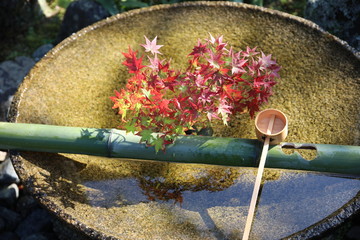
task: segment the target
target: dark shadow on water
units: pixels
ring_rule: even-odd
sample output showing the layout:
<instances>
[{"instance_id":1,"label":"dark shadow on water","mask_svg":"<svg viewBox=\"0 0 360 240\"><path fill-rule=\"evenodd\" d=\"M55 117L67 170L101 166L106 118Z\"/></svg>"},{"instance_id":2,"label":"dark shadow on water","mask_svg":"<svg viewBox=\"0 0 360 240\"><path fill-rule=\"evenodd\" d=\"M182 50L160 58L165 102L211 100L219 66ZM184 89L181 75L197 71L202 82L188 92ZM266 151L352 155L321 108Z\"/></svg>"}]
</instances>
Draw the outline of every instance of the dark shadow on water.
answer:
<instances>
[{"instance_id":1,"label":"dark shadow on water","mask_svg":"<svg viewBox=\"0 0 360 240\"><path fill-rule=\"evenodd\" d=\"M202 191L211 192L217 192L222 191L232 186L239 175L237 171L227 167L207 166L199 165L194 172L196 176L190 181L186 180L182 181L174 181L172 176L168 176L171 163L139 161L135 160L112 159L109 161L130 161L136 172L133 176L116 176L116 172L107 172L107 170L100 167L92 166L91 171L103 171L101 175L109 177L102 179L90 179L84 180L80 172L87 171L87 164L82 163L60 154L49 153L22 152L21 156L28 161L39 168L38 176L34 176L36 186L49 196L60 197L65 207L73 207L73 202L85 203L93 205L89 202L87 193L82 186L88 182L98 183L93 186L104 192L106 197L106 190L112 191L118 187L116 184L122 180L133 181L142 193L142 197L140 202L149 201L165 202L182 205L184 192L198 192ZM120 205L114 201L113 203L107 202L105 207L115 207ZM111 181L111 188L106 187L106 181ZM97 205L101 208L101 200ZM139 202L131 202L131 204L136 204Z\"/></svg>"},{"instance_id":2,"label":"dark shadow on water","mask_svg":"<svg viewBox=\"0 0 360 240\"><path fill-rule=\"evenodd\" d=\"M86 164L78 162L59 154L53 153L44 153L22 152L21 156L34 165L44 170L36 173L40 175L32 177L36 180L33 181L34 187L40 189L47 196L58 197L64 206L65 207L74 207L74 201L82 203L87 203L87 199L83 191L80 187L81 182L77 174L79 172L86 167Z\"/></svg>"}]
</instances>

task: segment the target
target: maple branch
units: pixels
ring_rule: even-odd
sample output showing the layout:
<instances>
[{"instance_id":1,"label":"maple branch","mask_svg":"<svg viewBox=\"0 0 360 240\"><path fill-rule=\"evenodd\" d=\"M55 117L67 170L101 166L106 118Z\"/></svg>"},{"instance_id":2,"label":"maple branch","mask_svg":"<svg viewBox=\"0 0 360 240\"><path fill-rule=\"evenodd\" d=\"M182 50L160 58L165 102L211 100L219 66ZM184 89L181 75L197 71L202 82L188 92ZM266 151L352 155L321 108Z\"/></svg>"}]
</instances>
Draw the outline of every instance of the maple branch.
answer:
<instances>
[{"instance_id":1,"label":"maple branch","mask_svg":"<svg viewBox=\"0 0 360 240\"><path fill-rule=\"evenodd\" d=\"M0 122L0 149L5 149L23 151L29 151L82 154L110 157L185 163L193 163L248 167L257 167L257 161L261 151L262 144L259 140L195 136L179 136L175 142L167 146L165 151L156 152L154 148L139 143L141 136L129 134L122 130L55 126L49 125ZM317 157L310 161L304 159L298 154L285 154L281 148L301 145L288 143L282 146L278 145L271 146L268 154L266 167L336 173L360 175L360 146L349 146L318 144L308 144L304 147L316 149Z\"/></svg>"}]
</instances>

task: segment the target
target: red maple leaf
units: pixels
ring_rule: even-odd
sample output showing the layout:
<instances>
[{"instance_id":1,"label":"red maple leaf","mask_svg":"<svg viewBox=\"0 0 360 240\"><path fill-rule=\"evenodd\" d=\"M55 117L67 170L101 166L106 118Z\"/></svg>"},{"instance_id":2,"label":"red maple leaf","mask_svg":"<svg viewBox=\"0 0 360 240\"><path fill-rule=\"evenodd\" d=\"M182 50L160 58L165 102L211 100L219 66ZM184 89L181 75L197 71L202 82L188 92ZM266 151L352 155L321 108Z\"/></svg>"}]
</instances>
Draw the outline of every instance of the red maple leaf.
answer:
<instances>
[{"instance_id":1,"label":"red maple leaf","mask_svg":"<svg viewBox=\"0 0 360 240\"><path fill-rule=\"evenodd\" d=\"M162 99L159 104L158 106L161 114L162 114L166 113L165 114L171 111L171 109L169 107L170 100L166 99Z\"/></svg>"},{"instance_id":2,"label":"red maple leaf","mask_svg":"<svg viewBox=\"0 0 360 240\"><path fill-rule=\"evenodd\" d=\"M238 102L239 101L243 98L242 91L235 89L233 89L233 86L234 84L223 85L224 95L225 95L234 101Z\"/></svg>"},{"instance_id":3,"label":"red maple leaf","mask_svg":"<svg viewBox=\"0 0 360 240\"><path fill-rule=\"evenodd\" d=\"M267 102L272 93L272 88L276 83L275 79L279 77L278 72L280 68L271 56L247 47L246 51L234 52L232 48L226 49L227 43L223 42L223 36L216 38L211 36L204 44L199 41L190 54L189 66L184 71L174 70L170 67L171 62L164 59L158 59L159 49L162 45L157 45L156 38L152 41L145 38L146 42L143 46L146 52L150 52L154 56L148 57L149 65L143 66L143 57L137 57L137 52L129 48L128 52L123 54L125 58L124 64L132 76L128 81L125 88L110 98L114 103L113 108L117 108L125 127L129 131L140 131L143 141L152 146L158 151L174 140L185 129L190 129L195 123L199 126L205 126L213 119L222 120L226 125L232 114L241 113L247 108L251 118L259 109L260 105ZM162 132L162 135L150 137L152 132Z\"/></svg>"},{"instance_id":4,"label":"red maple leaf","mask_svg":"<svg viewBox=\"0 0 360 240\"><path fill-rule=\"evenodd\" d=\"M122 64L128 67L129 71L129 73L138 73L141 68L145 67L146 66L142 65L141 66L143 57L138 58L136 57L137 53L137 51L134 51L129 47L128 53L122 53L125 57L126 59Z\"/></svg>"},{"instance_id":5,"label":"red maple leaf","mask_svg":"<svg viewBox=\"0 0 360 240\"><path fill-rule=\"evenodd\" d=\"M197 58L204 55L205 53L209 52L208 47L207 49L207 44L202 44L200 40L198 40L198 45L194 47L192 51L189 55L189 56L191 55L195 57L193 58Z\"/></svg>"}]
</instances>

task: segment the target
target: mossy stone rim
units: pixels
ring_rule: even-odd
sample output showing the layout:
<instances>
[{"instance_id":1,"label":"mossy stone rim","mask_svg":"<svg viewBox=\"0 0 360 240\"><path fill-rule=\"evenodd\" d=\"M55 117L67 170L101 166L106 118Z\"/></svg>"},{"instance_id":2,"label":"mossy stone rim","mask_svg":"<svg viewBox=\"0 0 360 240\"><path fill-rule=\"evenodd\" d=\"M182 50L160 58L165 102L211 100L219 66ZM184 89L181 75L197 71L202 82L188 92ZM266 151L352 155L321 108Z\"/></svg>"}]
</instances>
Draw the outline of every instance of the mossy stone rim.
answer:
<instances>
[{"instance_id":1,"label":"mossy stone rim","mask_svg":"<svg viewBox=\"0 0 360 240\"><path fill-rule=\"evenodd\" d=\"M94 24L72 35L53 48L40 62L45 63L51 61L51 57L59 52L70 43L75 42L77 38L103 26L126 18L130 18L131 16L153 11L164 10L171 8L202 7L230 7L237 8L241 10L248 10L256 12L260 14L266 14L285 19L305 26L315 31L319 31L350 52L360 61L360 55L345 42L323 30L317 25L305 19L281 12L251 5L229 2L186 2L184 3L165 5L159 5L147 8L129 11L109 18ZM116 239L96 230L88 227L71 216L63 212L63 210L49 200L46 195L39 189L34 188L31 181L25 181L24 183L28 190L33 193L40 202L42 204L58 217L85 234L89 237L100 239ZM346 211L351 208L351 212L344 217L342 210L339 210L332 215L326 222L322 221L301 232L297 233L290 237L302 236L306 236L307 239L318 235L320 231L316 229L324 230L321 226L326 225L332 228L338 226L355 212L359 212L359 195L350 201L343 209ZM14 98L10 112L10 119L13 123L17 121L17 107L22 98L22 93L20 90ZM20 176L21 177L26 175L26 169L24 169L21 157L13 153L11 157L15 167ZM25 78L24 82L29 81L32 72ZM329 226L328 221L336 223L334 225ZM339 221L334 221L334 219L342 219Z\"/></svg>"}]
</instances>

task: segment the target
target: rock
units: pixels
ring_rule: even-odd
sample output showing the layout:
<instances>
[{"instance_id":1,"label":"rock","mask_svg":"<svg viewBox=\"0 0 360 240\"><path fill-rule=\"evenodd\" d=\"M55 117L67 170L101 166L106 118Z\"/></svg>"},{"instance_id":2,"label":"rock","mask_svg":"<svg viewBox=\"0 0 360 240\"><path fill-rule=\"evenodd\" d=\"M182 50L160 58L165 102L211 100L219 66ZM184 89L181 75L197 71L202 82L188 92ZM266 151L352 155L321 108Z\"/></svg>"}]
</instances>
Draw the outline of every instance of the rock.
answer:
<instances>
[{"instance_id":1,"label":"rock","mask_svg":"<svg viewBox=\"0 0 360 240\"><path fill-rule=\"evenodd\" d=\"M5 91L5 80L9 78L9 74L7 72L0 68L0 98Z\"/></svg>"},{"instance_id":2,"label":"rock","mask_svg":"<svg viewBox=\"0 0 360 240\"><path fill-rule=\"evenodd\" d=\"M18 226L16 230L17 235L22 239L33 234L40 233L38 232L45 231L52 226L51 220L51 216L49 214L45 209L39 208L29 214Z\"/></svg>"},{"instance_id":3,"label":"rock","mask_svg":"<svg viewBox=\"0 0 360 240\"><path fill-rule=\"evenodd\" d=\"M346 235L347 238L353 240L359 240L360 238L360 226L353 226Z\"/></svg>"},{"instance_id":4,"label":"rock","mask_svg":"<svg viewBox=\"0 0 360 240\"><path fill-rule=\"evenodd\" d=\"M20 240L20 239L15 233L11 232L1 232L0 235L0 240Z\"/></svg>"},{"instance_id":5,"label":"rock","mask_svg":"<svg viewBox=\"0 0 360 240\"><path fill-rule=\"evenodd\" d=\"M23 195L21 196L20 196L17 202L16 209L17 212L23 217L27 216L29 213L39 207L38 203L37 202L32 196L28 195Z\"/></svg>"},{"instance_id":6,"label":"rock","mask_svg":"<svg viewBox=\"0 0 360 240\"><path fill-rule=\"evenodd\" d=\"M0 163L6 160L7 158L7 152L3 151L0 151Z\"/></svg>"},{"instance_id":7,"label":"rock","mask_svg":"<svg viewBox=\"0 0 360 240\"><path fill-rule=\"evenodd\" d=\"M34 66L35 62L32 58L24 56L20 56L12 60L5 61L0 64L0 121L6 121L6 118L10 104L11 104L12 98L18 87L21 83L32 67Z\"/></svg>"},{"instance_id":8,"label":"rock","mask_svg":"<svg viewBox=\"0 0 360 240\"><path fill-rule=\"evenodd\" d=\"M18 186L14 183L10 185L1 189L0 190L0 205L10 207L14 205L15 205L16 201L19 196L19 191Z\"/></svg>"},{"instance_id":9,"label":"rock","mask_svg":"<svg viewBox=\"0 0 360 240\"><path fill-rule=\"evenodd\" d=\"M6 103L13 96L17 90L17 88L8 88L7 90L2 93L1 92L0 99L0 103Z\"/></svg>"},{"instance_id":10,"label":"rock","mask_svg":"<svg viewBox=\"0 0 360 240\"><path fill-rule=\"evenodd\" d=\"M5 61L0 64L0 68L3 72L1 81L2 81L4 86L6 89L10 87L8 86L16 86L21 82L25 75L23 72L22 66L21 66L17 63L15 61L9 60L7 61Z\"/></svg>"},{"instance_id":11,"label":"rock","mask_svg":"<svg viewBox=\"0 0 360 240\"><path fill-rule=\"evenodd\" d=\"M0 92L0 121L7 121L8 112L13 98L14 94L15 93L17 89L16 88L12 88L10 89L9 89L5 92L2 95Z\"/></svg>"},{"instance_id":12,"label":"rock","mask_svg":"<svg viewBox=\"0 0 360 240\"><path fill-rule=\"evenodd\" d=\"M79 0L73 2L67 7L59 34L57 38L56 43L60 42L67 37L76 32L87 26L92 24L98 21L106 18L110 16L109 12L100 4L92 0Z\"/></svg>"},{"instance_id":13,"label":"rock","mask_svg":"<svg viewBox=\"0 0 360 240\"><path fill-rule=\"evenodd\" d=\"M14 183L19 183L19 178L15 171L15 170L10 160L10 158L7 158L5 161L0 164L0 186L5 186Z\"/></svg>"},{"instance_id":14,"label":"rock","mask_svg":"<svg viewBox=\"0 0 360 240\"><path fill-rule=\"evenodd\" d=\"M35 62L32 58L25 56L20 56L15 58L15 62L19 64L21 66L23 75L23 79L26 75L35 64Z\"/></svg>"},{"instance_id":15,"label":"rock","mask_svg":"<svg viewBox=\"0 0 360 240\"><path fill-rule=\"evenodd\" d=\"M41 233L35 233L37 234L33 234L29 236L27 236L24 238L21 239L23 240L49 240L49 239L45 234Z\"/></svg>"},{"instance_id":16,"label":"rock","mask_svg":"<svg viewBox=\"0 0 360 240\"><path fill-rule=\"evenodd\" d=\"M44 56L45 56L46 53L51 50L54 46L53 44L46 44L41 46L35 50L32 56L35 61L37 62Z\"/></svg>"},{"instance_id":17,"label":"rock","mask_svg":"<svg viewBox=\"0 0 360 240\"><path fill-rule=\"evenodd\" d=\"M67 224L64 224L64 222L62 220L54 218L52 222L53 222L53 229L59 240L67 240L71 239L82 240L89 240L89 237L87 236L83 233L79 231L74 231L74 228L71 226Z\"/></svg>"},{"instance_id":18,"label":"rock","mask_svg":"<svg viewBox=\"0 0 360 240\"><path fill-rule=\"evenodd\" d=\"M344 40L359 51L360 51L360 4L358 0L341 0L343 1L335 0L308 0L305 11L305 18L306 18L314 22L324 29Z\"/></svg>"},{"instance_id":19,"label":"rock","mask_svg":"<svg viewBox=\"0 0 360 240\"><path fill-rule=\"evenodd\" d=\"M0 217L0 232L3 232L5 230L6 224L4 219Z\"/></svg>"},{"instance_id":20,"label":"rock","mask_svg":"<svg viewBox=\"0 0 360 240\"><path fill-rule=\"evenodd\" d=\"M4 207L0 206L0 215L5 222L6 224L5 228L7 231L11 231L14 230L21 220L21 218L19 214L14 211L11 210Z\"/></svg>"},{"instance_id":21,"label":"rock","mask_svg":"<svg viewBox=\"0 0 360 240\"><path fill-rule=\"evenodd\" d=\"M9 88L13 88L13 87L17 88L31 68L34 66L35 62L32 58L24 56L20 56L20 57L15 58L15 61L11 60L5 61L0 64L0 69L6 72L1 76L6 78L1 79L1 80L4 84L5 87Z\"/></svg>"},{"instance_id":22,"label":"rock","mask_svg":"<svg viewBox=\"0 0 360 240\"><path fill-rule=\"evenodd\" d=\"M31 68L34 66L35 62L32 58L22 56L17 58L13 61L11 60L0 63L0 88L1 86L0 95L0 121L5 121L7 114L13 95L24 78Z\"/></svg>"}]
</instances>

